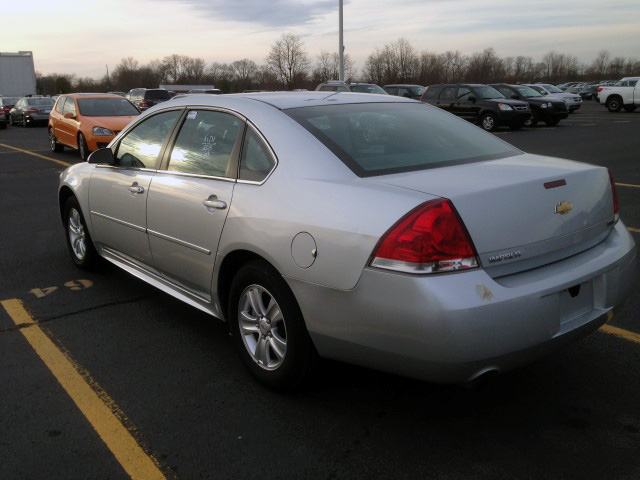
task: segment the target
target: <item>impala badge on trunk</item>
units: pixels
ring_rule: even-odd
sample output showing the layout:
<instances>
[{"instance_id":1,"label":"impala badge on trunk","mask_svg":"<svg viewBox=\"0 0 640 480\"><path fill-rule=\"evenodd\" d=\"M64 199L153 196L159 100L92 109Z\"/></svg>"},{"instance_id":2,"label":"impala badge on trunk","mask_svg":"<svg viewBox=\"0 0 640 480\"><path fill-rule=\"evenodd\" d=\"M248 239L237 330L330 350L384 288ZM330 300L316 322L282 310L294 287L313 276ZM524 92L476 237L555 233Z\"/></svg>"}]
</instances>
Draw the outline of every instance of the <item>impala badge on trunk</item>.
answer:
<instances>
[{"instance_id":1,"label":"impala badge on trunk","mask_svg":"<svg viewBox=\"0 0 640 480\"><path fill-rule=\"evenodd\" d=\"M558 203L555 206L555 213L563 215L569 213L572 209L572 203L570 202L563 201Z\"/></svg>"}]
</instances>

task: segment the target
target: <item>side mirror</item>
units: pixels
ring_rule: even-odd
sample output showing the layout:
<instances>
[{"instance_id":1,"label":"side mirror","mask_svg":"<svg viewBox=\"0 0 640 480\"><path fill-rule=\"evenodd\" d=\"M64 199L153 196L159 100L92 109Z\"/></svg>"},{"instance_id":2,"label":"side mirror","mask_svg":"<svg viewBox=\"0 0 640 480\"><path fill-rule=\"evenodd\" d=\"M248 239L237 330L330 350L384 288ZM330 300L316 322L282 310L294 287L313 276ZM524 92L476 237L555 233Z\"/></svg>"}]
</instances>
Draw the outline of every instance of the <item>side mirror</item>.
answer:
<instances>
[{"instance_id":1,"label":"side mirror","mask_svg":"<svg viewBox=\"0 0 640 480\"><path fill-rule=\"evenodd\" d=\"M475 103L477 100L478 99L474 96L469 96L468 99L471 103Z\"/></svg>"},{"instance_id":2,"label":"side mirror","mask_svg":"<svg viewBox=\"0 0 640 480\"><path fill-rule=\"evenodd\" d=\"M76 118L76 115L70 112L68 112L64 114L64 118L67 119L72 119Z\"/></svg>"},{"instance_id":3,"label":"side mirror","mask_svg":"<svg viewBox=\"0 0 640 480\"><path fill-rule=\"evenodd\" d=\"M87 162L91 164L98 164L115 165L116 161L113 152L110 148L102 148L95 151L89 155Z\"/></svg>"}]
</instances>

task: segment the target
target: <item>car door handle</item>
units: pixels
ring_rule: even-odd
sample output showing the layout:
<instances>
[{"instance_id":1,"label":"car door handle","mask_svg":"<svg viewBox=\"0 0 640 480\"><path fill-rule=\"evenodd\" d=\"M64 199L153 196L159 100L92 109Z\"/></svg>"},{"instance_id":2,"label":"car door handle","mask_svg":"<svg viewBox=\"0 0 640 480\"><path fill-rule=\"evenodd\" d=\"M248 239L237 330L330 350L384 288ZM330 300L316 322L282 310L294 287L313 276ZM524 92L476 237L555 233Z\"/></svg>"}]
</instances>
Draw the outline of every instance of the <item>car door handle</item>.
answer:
<instances>
[{"instance_id":1,"label":"car door handle","mask_svg":"<svg viewBox=\"0 0 640 480\"><path fill-rule=\"evenodd\" d=\"M208 209L218 209L222 210L227 208L227 203L221 200L218 200L216 195L211 195L201 203Z\"/></svg>"},{"instance_id":2,"label":"car door handle","mask_svg":"<svg viewBox=\"0 0 640 480\"><path fill-rule=\"evenodd\" d=\"M128 190L133 194L141 194L145 192L144 187L140 186L137 182L135 182L130 186L129 185Z\"/></svg>"}]
</instances>

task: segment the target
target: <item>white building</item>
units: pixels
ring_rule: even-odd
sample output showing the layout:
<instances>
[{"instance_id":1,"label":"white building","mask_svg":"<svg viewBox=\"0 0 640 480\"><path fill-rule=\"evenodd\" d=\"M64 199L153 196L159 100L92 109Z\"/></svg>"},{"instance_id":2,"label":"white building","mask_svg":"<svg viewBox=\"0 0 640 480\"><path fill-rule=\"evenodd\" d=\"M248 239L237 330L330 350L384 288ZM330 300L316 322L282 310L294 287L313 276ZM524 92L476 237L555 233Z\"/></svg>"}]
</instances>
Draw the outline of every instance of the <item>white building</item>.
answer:
<instances>
[{"instance_id":1,"label":"white building","mask_svg":"<svg viewBox=\"0 0 640 480\"><path fill-rule=\"evenodd\" d=\"M0 52L0 96L19 96L32 95L36 94L36 81L33 55L31 51L21 51L17 52Z\"/></svg>"}]
</instances>

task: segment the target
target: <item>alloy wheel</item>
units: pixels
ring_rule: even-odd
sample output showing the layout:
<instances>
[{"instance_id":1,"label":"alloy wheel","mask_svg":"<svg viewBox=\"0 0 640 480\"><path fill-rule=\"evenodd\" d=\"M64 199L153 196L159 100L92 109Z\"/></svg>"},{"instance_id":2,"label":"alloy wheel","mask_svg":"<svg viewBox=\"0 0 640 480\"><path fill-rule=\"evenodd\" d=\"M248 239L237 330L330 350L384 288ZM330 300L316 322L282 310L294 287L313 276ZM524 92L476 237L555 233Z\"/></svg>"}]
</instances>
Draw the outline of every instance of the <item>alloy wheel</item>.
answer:
<instances>
[{"instance_id":1,"label":"alloy wheel","mask_svg":"<svg viewBox=\"0 0 640 480\"><path fill-rule=\"evenodd\" d=\"M238 308L238 321L240 332L244 345L254 362L263 369L271 371L277 369L285 359L287 347L287 334L285 320L280 307L273 296L263 287L259 285L253 284L245 288L240 297Z\"/></svg>"},{"instance_id":2,"label":"alloy wheel","mask_svg":"<svg viewBox=\"0 0 640 480\"><path fill-rule=\"evenodd\" d=\"M83 260L86 254L86 237L80 214L78 210L74 208L72 208L69 213L68 224L68 231L70 243L73 253L78 260Z\"/></svg>"}]
</instances>

